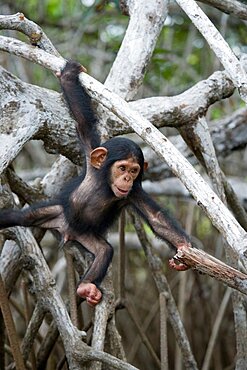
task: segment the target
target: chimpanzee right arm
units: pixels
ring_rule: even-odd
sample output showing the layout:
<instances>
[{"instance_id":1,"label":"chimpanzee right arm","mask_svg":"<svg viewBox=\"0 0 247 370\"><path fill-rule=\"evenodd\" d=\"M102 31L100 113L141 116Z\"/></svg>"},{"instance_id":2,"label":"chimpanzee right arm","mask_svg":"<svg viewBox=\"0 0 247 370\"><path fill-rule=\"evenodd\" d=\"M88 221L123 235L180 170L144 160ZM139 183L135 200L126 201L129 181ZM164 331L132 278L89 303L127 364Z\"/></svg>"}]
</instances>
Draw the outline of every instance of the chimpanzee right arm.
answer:
<instances>
[{"instance_id":1,"label":"chimpanzee right arm","mask_svg":"<svg viewBox=\"0 0 247 370\"><path fill-rule=\"evenodd\" d=\"M64 68L58 76L60 79L61 86L65 97L71 112L75 119L77 123L77 130L80 141L81 141L83 150L88 154L94 149L100 145L100 137L97 130L97 120L95 115L91 106L91 99L81 84L79 80L79 74L83 71L83 67L78 63L74 61L68 61Z\"/></svg>"}]
</instances>

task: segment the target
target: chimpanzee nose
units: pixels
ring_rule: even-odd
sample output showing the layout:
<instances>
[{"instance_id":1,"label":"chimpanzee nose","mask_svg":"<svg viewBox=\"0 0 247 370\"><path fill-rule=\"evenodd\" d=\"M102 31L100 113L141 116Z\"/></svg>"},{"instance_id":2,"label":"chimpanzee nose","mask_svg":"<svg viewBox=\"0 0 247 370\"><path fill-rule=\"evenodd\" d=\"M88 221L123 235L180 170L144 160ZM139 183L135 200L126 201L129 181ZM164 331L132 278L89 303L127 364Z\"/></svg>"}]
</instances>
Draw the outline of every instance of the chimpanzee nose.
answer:
<instances>
[{"instance_id":1,"label":"chimpanzee nose","mask_svg":"<svg viewBox=\"0 0 247 370\"><path fill-rule=\"evenodd\" d=\"M129 182L131 180L131 176L128 174L126 174L125 179L126 182Z\"/></svg>"}]
</instances>

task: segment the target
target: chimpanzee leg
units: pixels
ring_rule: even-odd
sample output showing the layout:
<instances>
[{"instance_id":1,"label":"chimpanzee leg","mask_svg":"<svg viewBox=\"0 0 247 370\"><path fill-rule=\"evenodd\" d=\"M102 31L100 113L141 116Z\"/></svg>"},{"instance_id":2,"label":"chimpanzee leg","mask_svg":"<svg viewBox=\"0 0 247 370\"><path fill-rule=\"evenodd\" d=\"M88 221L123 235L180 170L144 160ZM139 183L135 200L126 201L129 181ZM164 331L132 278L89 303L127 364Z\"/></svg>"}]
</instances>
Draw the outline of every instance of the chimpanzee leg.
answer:
<instances>
[{"instance_id":1,"label":"chimpanzee leg","mask_svg":"<svg viewBox=\"0 0 247 370\"><path fill-rule=\"evenodd\" d=\"M83 298L85 298L90 305L95 305L101 301L102 294L98 287L101 282L106 274L109 265L112 259L113 255L113 249L111 245L101 237L97 237L91 234L92 235L84 235L76 237L75 240L79 242L85 248L94 255L94 260L88 270L85 274L81 279L79 285L77 289L77 294Z\"/></svg>"},{"instance_id":2,"label":"chimpanzee leg","mask_svg":"<svg viewBox=\"0 0 247 370\"><path fill-rule=\"evenodd\" d=\"M57 205L41 204L43 205L38 205L29 207L21 210L14 209L2 210L0 212L0 229L2 229L14 226L23 226L27 227L32 226L38 226L48 228L52 227L52 220L56 218L61 214L62 210L61 206Z\"/></svg>"}]
</instances>

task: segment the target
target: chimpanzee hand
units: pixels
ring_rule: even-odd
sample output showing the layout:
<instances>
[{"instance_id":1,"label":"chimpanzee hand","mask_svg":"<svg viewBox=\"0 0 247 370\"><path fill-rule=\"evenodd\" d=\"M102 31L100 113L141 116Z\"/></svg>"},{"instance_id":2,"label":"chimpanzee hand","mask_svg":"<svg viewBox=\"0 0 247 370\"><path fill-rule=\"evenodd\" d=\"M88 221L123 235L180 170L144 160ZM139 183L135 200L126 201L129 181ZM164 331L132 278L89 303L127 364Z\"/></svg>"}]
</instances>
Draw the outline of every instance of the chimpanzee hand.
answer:
<instances>
[{"instance_id":1,"label":"chimpanzee hand","mask_svg":"<svg viewBox=\"0 0 247 370\"><path fill-rule=\"evenodd\" d=\"M102 295L101 291L97 288L95 284L91 283L85 283L81 282L77 289L77 293L80 297L85 298L87 302L90 306L94 306L98 304L100 301L102 297Z\"/></svg>"},{"instance_id":2,"label":"chimpanzee hand","mask_svg":"<svg viewBox=\"0 0 247 370\"><path fill-rule=\"evenodd\" d=\"M174 258L171 258L169 261L169 266L177 271L185 271L189 269L190 269L190 267L182 263L176 263Z\"/></svg>"},{"instance_id":3,"label":"chimpanzee hand","mask_svg":"<svg viewBox=\"0 0 247 370\"><path fill-rule=\"evenodd\" d=\"M183 263L179 262L178 261L175 254L174 258L171 258L169 261L169 266L177 271L185 271L189 269L190 269L190 267ZM188 248L188 245L180 244L182 245L177 246L177 250L178 250L183 247L184 248Z\"/></svg>"}]
</instances>

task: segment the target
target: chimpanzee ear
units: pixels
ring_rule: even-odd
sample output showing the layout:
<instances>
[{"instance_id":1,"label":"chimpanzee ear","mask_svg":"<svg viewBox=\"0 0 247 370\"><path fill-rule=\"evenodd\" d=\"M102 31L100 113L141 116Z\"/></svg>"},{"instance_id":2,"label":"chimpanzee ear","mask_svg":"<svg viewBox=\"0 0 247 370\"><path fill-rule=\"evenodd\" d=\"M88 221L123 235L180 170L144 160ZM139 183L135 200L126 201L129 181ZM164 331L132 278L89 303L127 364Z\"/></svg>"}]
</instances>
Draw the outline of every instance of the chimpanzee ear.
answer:
<instances>
[{"instance_id":1,"label":"chimpanzee ear","mask_svg":"<svg viewBox=\"0 0 247 370\"><path fill-rule=\"evenodd\" d=\"M91 165L95 168L99 170L104 161L107 155L108 151L106 148L102 147L97 147L97 148L93 150L90 154Z\"/></svg>"},{"instance_id":2,"label":"chimpanzee ear","mask_svg":"<svg viewBox=\"0 0 247 370\"><path fill-rule=\"evenodd\" d=\"M143 170L146 171L148 167L148 162L144 161L144 163Z\"/></svg>"}]
</instances>

